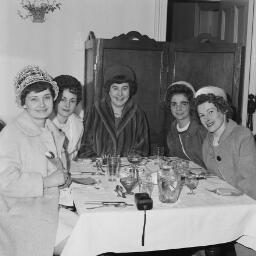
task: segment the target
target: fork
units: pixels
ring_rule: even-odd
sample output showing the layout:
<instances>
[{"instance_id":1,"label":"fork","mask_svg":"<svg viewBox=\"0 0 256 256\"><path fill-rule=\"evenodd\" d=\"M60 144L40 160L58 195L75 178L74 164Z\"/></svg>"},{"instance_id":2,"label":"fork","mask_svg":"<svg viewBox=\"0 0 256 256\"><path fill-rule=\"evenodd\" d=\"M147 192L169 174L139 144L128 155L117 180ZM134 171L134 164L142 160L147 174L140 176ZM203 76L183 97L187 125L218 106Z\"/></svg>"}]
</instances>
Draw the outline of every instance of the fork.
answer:
<instances>
[{"instance_id":1,"label":"fork","mask_svg":"<svg viewBox=\"0 0 256 256\"><path fill-rule=\"evenodd\" d=\"M105 169L104 171L101 165L100 160L96 160L96 162L97 174L104 175L105 173Z\"/></svg>"}]
</instances>

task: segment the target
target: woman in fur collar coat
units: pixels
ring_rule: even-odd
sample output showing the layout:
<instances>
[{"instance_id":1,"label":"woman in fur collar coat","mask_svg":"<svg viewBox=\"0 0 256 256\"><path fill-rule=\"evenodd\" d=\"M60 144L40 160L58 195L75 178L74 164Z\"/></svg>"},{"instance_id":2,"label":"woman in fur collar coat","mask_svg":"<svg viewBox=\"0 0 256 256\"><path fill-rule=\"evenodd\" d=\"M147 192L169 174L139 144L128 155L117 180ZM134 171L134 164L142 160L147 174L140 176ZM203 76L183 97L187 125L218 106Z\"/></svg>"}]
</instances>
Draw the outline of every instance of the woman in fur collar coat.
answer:
<instances>
[{"instance_id":1,"label":"woman in fur collar coat","mask_svg":"<svg viewBox=\"0 0 256 256\"><path fill-rule=\"evenodd\" d=\"M54 156L65 161L65 155L63 152L63 143L65 137L48 118L52 111L53 105L53 100L57 97L58 91L56 84L47 73L36 66L28 66L23 69L16 78L15 89L18 104L24 111L15 119L13 123L8 124L0 133L0 233L0 255L11 256L48 256L53 255L58 221L58 214L59 186L63 185L69 177L62 164L57 166L54 162L47 159L46 155ZM6 242L10 242L11 246L6 246ZM1 239L4 233L6 239Z\"/></svg>"},{"instance_id":2,"label":"woman in fur collar coat","mask_svg":"<svg viewBox=\"0 0 256 256\"><path fill-rule=\"evenodd\" d=\"M145 114L132 99L132 96L136 93L137 87L135 75L130 67L126 66L119 66L115 65L107 69L104 75L104 86L106 91L107 97L99 102L96 102L85 125L86 127L78 157L85 157L107 155L114 155L127 156L132 150L143 156L147 156L149 151L148 130L148 126Z\"/></svg>"}]
</instances>

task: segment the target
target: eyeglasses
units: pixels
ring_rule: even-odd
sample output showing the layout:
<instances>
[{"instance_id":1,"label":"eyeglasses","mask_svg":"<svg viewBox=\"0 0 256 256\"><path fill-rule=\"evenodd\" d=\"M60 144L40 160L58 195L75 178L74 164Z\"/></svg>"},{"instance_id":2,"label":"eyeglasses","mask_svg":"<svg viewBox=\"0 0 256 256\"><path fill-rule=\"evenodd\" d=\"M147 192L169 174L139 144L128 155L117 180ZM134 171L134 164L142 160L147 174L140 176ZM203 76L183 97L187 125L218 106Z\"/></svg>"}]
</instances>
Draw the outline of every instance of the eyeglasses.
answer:
<instances>
[{"instance_id":1,"label":"eyeglasses","mask_svg":"<svg viewBox=\"0 0 256 256\"><path fill-rule=\"evenodd\" d=\"M176 108L180 107L183 108L183 109L188 107L189 106L189 102L187 101L182 101L178 104L177 102L171 102L170 105L171 108Z\"/></svg>"}]
</instances>

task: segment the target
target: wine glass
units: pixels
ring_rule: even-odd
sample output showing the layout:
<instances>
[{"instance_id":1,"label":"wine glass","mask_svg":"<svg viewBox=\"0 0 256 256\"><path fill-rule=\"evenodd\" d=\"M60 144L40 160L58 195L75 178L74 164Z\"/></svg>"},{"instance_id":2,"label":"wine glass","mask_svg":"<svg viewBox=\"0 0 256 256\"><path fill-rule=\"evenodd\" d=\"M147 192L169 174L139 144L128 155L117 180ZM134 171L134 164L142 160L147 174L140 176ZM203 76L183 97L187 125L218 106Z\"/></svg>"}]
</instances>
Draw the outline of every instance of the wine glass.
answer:
<instances>
[{"instance_id":1,"label":"wine glass","mask_svg":"<svg viewBox=\"0 0 256 256\"><path fill-rule=\"evenodd\" d=\"M191 191L187 194L191 194L191 195L195 194L194 189L196 189L198 185L199 181L196 175L187 175L185 178L185 184L190 190Z\"/></svg>"},{"instance_id":2,"label":"wine glass","mask_svg":"<svg viewBox=\"0 0 256 256\"><path fill-rule=\"evenodd\" d=\"M127 159L132 165L132 168L134 172L138 172L138 170L137 165L141 162L143 158L133 150L128 154Z\"/></svg>"},{"instance_id":3,"label":"wine glass","mask_svg":"<svg viewBox=\"0 0 256 256\"><path fill-rule=\"evenodd\" d=\"M126 190L126 194L131 194L129 195L135 194L132 191L137 185L139 181L138 178L138 174L133 170L135 169L129 169L127 172L123 173L122 172L122 177L120 178L120 182L125 189Z\"/></svg>"}]
</instances>

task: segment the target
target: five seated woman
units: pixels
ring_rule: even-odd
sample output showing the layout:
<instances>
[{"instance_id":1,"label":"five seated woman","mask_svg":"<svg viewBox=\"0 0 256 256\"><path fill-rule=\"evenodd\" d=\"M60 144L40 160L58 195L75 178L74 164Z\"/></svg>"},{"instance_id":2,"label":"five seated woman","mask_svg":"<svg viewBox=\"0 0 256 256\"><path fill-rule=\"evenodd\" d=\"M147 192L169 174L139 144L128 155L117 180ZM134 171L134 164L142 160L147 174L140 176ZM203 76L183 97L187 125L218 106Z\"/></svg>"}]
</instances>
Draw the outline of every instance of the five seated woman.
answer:
<instances>
[{"instance_id":1,"label":"five seated woman","mask_svg":"<svg viewBox=\"0 0 256 256\"><path fill-rule=\"evenodd\" d=\"M53 252L58 223L58 206L59 188L70 182L67 167L67 152L69 160L73 160L77 157L84 158L107 155L127 156L132 150L142 156L149 156L149 129L145 113L140 108L132 99L137 90L136 75L130 67L123 65L113 65L105 70L104 77L104 88L107 96L95 103L88 118L83 125L82 121L74 112L77 105L81 99L82 89L80 82L72 76L64 75L58 76L54 80L44 71L36 66L25 67L16 78L15 88L17 103L24 110L12 123L7 125L0 133L0 197L1 213L0 224L6 232L6 241L14 241L16 247L8 251L5 245L0 242L0 255L14 255L18 250L23 250L23 255L32 255L33 250L42 250L41 256L49 255ZM250 130L237 124L229 118L230 109L225 92L221 88L210 86L199 89L196 93L192 85L184 81L178 81L170 85L167 89L165 98L166 104L175 120L173 122L167 137L167 142L169 155L192 161L218 176L256 200L256 151L254 139ZM57 166L45 156L48 151L59 161ZM40 232L40 236L35 236L35 232ZM27 230L26 236L22 233Z\"/></svg>"}]
</instances>

